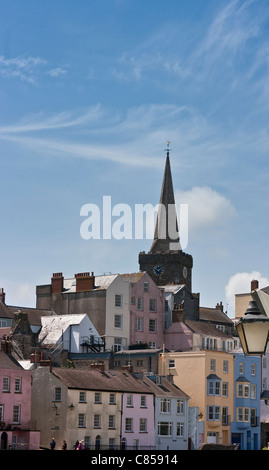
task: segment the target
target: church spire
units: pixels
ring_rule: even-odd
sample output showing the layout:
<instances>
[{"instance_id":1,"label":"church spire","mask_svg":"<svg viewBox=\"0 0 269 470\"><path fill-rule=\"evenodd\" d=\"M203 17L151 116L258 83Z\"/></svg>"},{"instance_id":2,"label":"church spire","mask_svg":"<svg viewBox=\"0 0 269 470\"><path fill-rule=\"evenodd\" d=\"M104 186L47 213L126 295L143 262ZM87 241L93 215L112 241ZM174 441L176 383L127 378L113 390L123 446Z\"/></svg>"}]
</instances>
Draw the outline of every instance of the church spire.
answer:
<instances>
[{"instance_id":1,"label":"church spire","mask_svg":"<svg viewBox=\"0 0 269 470\"><path fill-rule=\"evenodd\" d=\"M154 238L151 248L149 253L166 252L168 251L181 250L178 233L178 227L176 210L170 162L170 147L169 149L170 142L167 142L166 157L166 161L163 180L156 224Z\"/></svg>"}]
</instances>

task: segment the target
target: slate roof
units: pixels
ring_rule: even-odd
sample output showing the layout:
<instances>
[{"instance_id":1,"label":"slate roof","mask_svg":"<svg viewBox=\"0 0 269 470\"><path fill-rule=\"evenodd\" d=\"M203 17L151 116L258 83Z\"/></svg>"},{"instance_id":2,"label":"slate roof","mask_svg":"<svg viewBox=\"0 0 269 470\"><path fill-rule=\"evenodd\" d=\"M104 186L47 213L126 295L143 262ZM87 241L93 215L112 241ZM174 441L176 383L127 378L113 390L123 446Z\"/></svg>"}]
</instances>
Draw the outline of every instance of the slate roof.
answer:
<instances>
[{"instance_id":1,"label":"slate roof","mask_svg":"<svg viewBox=\"0 0 269 470\"><path fill-rule=\"evenodd\" d=\"M5 369L24 369L21 366L11 354L7 354L3 351L0 350L0 368Z\"/></svg>"},{"instance_id":2,"label":"slate roof","mask_svg":"<svg viewBox=\"0 0 269 470\"><path fill-rule=\"evenodd\" d=\"M149 377L145 376L144 375L143 380L152 390L156 396L174 397L179 398L190 398L187 394L174 384L170 383L165 377L161 377L161 383L160 385L152 381Z\"/></svg>"},{"instance_id":3,"label":"slate roof","mask_svg":"<svg viewBox=\"0 0 269 470\"><path fill-rule=\"evenodd\" d=\"M224 313L219 309L215 308L203 307L199 307L200 320L213 321L217 323L226 323L232 326L233 326L233 323L231 319Z\"/></svg>"},{"instance_id":4,"label":"slate roof","mask_svg":"<svg viewBox=\"0 0 269 470\"><path fill-rule=\"evenodd\" d=\"M41 317L43 316L47 316L56 315L54 311L50 310L44 310L33 308L14 306L8 306L11 316L14 319L15 314L19 312L26 314L27 314L28 320L30 325L40 326L41 328Z\"/></svg>"},{"instance_id":5,"label":"slate roof","mask_svg":"<svg viewBox=\"0 0 269 470\"><path fill-rule=\"evenodd\" d=\"M4 303L0 301L0 318L8 318L12 319L13 317L12 312L10 311L8 306Z\"/></svg>"},{"instance_id":6,"label":"slate roof","mask_svg":"<svg viewBox=\"0 0 269 470\"><path fill-rule=\"evenodd\" d=\"M113 281L117 278L118 274L109 274L111 275L95 276L95 286L94 290L103 290L108 288ZM66 278L68 279L64 279L64 292L76 292L76 279L74 278Z\"/></svg>"},{"instance_id":7,"label":"slate roof","mask_svg":"<svg viewBox=\"0 0 269 470\"><path fill-rule=\"evenodd\" d=\"M41 317L42 328L39 334L39 340L43 342L43 344L54 344L62 337L62 333L71 325L76 325L80 324L87 314L69 314L65 315L57 315L46 317Z\"/></svg>"},{"instance_id":8,"label":"slate roof","mask_svg":"<svg viewBox=\"0 0 269 470\"><path fill-rule=\"evenodd\" d=\"M185 323L194 333L201 334L211 335L217 337L225 338L230 339L232 335L229 335L220 330L213 325L205 322L197 321L186 320Z\"/></svg>"},{"instance_id":9,"label":"slate roof","mask_svg":"<svg viewBox=\"0 0 269 470\"><path fill-rule=\"evenodd\" d=\"M103 372L96 370L85 370L57 368L53 368L52 371L54 375L64 382L67 387L71 389L97 390L100 391L123 392L138 393L153 393L149 386L144 383L140 380L129 373L120 371L109 371Z\"/></svg>"},{"instance_id":10,"label":"slate roof","mask_svg":"<svg viewBox=\"0 0 269 470\"><path fill-rule=\"evenodd\" d=\"M120 277L125 281L136 283L137 282L142 278L145 273L145 271L141 271L143 272L133 273L128 273L120 274Z\"/></svg>"}]
</instances>

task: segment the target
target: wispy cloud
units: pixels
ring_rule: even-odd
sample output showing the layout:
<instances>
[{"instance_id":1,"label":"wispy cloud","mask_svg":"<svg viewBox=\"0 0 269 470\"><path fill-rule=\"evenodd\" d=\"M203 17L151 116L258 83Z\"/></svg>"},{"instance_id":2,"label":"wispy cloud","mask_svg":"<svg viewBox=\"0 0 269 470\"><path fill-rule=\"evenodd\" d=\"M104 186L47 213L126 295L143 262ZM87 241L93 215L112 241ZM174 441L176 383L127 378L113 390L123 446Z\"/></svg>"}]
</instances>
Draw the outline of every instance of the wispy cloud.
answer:
<instances>
[{"instance_id":1,"label":"wispy cloud","mask_svg":"<svg viewBox=\"0 0 269 470\"><path fill-rule=\"evenodd\" d=\"M61 75L65 75L67 74L67 70L66 70L62 68L58 67L53 69L52 69L48 71L48 75L50 75L52 77L57 77Z\"/></svg>"},{"instance_id":2,"label":"wispy cloud","mask_svg":"<svg viewBox=\"0 0 269 470\"><path fill-rule=\"evenodd\" d=\"M49 62L43 58L37 57L28 56L22 57L22 56L10 58L6 58L3 54L0 58L0 75L4 78L16 78L22 81L27 82L31 84L37 84L42 76L45 75L55 78L67 74L67 70L61 67L51 68Z\"/></svg>"},{"instance_id":3,"label":"wispy cloud","mask_svg":"<svg viewBox=\"0 0 269 470\"><path fill-rule=\"evenodd\" d=\"M47 61L38 57L17 57L9 59L4 56L0 56L0 75L4 77L11 78L18 78L23 81L31 83L36 83L36 74L38 69L42 66L46 65Z\"/></svg>"}]
</instances>

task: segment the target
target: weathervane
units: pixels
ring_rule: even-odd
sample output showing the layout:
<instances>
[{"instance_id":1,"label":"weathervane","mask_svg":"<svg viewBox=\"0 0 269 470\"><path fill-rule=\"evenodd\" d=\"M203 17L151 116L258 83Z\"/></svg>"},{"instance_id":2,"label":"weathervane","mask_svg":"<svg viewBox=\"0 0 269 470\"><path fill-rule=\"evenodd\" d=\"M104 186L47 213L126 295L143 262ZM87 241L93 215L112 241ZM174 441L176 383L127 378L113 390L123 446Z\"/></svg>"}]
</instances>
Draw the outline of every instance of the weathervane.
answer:
<instances>
[{"instance_id":1,"label":"weathervane","mask_svg":"<svg viewBox=\"0 0 269 470\"><path fill-rule=\"evenodd\" d=\"M167 151L167 156L169 156L169 153L171 149L169 148L170 144L170 141L167 141L167 146L166 153Z\"/></svg>"}]
</instances>

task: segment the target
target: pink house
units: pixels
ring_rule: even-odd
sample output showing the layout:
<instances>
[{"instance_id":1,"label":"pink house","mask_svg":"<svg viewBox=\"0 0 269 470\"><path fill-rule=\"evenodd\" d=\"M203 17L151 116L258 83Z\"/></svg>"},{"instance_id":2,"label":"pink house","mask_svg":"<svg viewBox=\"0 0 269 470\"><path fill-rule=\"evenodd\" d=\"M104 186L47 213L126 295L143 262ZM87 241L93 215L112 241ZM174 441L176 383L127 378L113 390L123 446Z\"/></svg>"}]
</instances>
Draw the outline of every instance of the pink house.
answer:
<instances>
[{"instance_id":1,"label":"pink house","mask_svg":"<svg viewBox=\"0 0 269 470\"><path fill-rule=\"evenodd\" d=\"M1 342L0 357L0 450L13 449L39 450L39 445L40 435L39 431L31 430L31 371L23 369L20 365L10 354L9 341L5 340Z\"/></svg>"},{"instance_id":2,"label":"pink house","mask_svg":"<svg viewBox=\"0 0 269 470\"><path fill-rule=\"evenodd\" d=\"M145 387L145 393L123 393L122 408L122 430L121 445L123 449L155 449L155 437L154 414L154 394L148 393L146 384Z\"/></svg>"},{"instance_id":3,"label":"pink house","mask_svg":"<svg viewBox=\"0 0 269 470\"><path fill-rule=\"evenodd\" d=\"M164 291L158 287L149 275L145 272L138 272L140 273L124 274L120 275L124 280L130 282L130 345L142 344L146 344L151 348L162 348L164 343L164 312L165 300Z\"/></svg>"}]
</instances>

